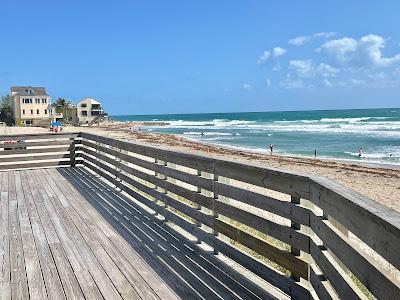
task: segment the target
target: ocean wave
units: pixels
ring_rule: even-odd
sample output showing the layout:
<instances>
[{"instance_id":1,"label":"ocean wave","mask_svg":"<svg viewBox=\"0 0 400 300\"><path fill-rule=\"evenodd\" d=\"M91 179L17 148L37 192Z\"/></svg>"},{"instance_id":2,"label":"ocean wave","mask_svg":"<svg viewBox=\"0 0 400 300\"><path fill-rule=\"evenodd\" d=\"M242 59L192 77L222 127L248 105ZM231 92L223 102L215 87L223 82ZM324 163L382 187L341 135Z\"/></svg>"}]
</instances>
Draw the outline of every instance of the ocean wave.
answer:
<instances>
[{"instance_id":1,"label":"ocean wave","mask_svg":"<svg viewBox=\"0 0 400 300\"><path fill-rule=\"evenodd\" d=\"M365 152L363 153L361 158L368 159L393 159L398 158L400 157L400 153L398 151L395 151L391 152L379 152L371 153ZM351 152L345 151L344 153L355 157L359 157L359 153L357 152Z\"/></svg>"},{"instance_id":2,"label":"ocean wave","mask_svg":"<svg viewBox=\"0 0 400 300\"><path fill-rule=\"evenodd\" d=\"M241 135L237 133L215 132L183 132L184 135L189 135L202 136L200 135L209 136L213 136L217 135L222 136L232 136Z\"/></svg>"},{"instance_id":3,"label":"ocean wave","mask_svg":"<svg viewBox=\"0 0 400 300\"><path fill-rule=\"evenodd\" d=\"M209 126L221 128L228 127L232 127L239 126L256 123L256 121L244 120L238 120L218 119L213 119L215 120L207 121L208 120L200 121L188 121L180 120L172 121L168 121L168 125L162 127L171 128L179 128L183 127L187 128L192 127L200 127Z\"/></svg>"},{"instance_id":4,"label":"ocean wave","mask_svg":"<svg viewBox=\"0 0 400 300\"><path fill-rule=\"evenodd\" d=\"M320 121L322 122L335 123L339 122L340 123L354 123L364 121L366 121L372 118L370 117L358 117L356 118L321 118Z\"/></svg>"}]
</instances>

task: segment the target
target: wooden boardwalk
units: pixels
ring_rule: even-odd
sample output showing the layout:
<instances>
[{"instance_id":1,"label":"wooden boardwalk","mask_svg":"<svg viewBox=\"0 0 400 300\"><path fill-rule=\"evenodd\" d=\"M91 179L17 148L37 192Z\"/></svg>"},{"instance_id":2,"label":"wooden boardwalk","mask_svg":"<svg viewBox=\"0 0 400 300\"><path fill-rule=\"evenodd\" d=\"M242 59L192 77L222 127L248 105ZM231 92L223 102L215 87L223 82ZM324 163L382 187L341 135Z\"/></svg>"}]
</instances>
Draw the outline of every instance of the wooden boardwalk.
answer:
<instances>
[{"instance_id":1,"label":"wooden boardwalk","mask_svg":"<svg viewBox=\"0 0 400 300\"><path fill-rule=\"evenodd\" d=\"M207 255L194 250L185 241L166 230L155 216L114 190L83 168L57 168L0 172L0 299L207 299L261 299L274 298L245 279L234 275L227 266L211 255Z\"/></svg>"}]
</instances>

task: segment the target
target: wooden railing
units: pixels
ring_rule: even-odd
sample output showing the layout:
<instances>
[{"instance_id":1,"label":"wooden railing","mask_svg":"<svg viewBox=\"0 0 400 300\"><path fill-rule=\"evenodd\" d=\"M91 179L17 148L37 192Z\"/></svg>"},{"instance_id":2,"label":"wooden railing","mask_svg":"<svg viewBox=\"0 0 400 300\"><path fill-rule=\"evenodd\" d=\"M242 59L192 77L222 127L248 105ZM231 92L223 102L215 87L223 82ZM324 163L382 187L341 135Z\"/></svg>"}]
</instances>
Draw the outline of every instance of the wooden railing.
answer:
<instances>
[{"instance_id":1,"label":"wooden railing","mask_svg":"<svg viewBox=\"0 0 400 300\"><path fill-rule=\"evenodd\" d=\"M203 252L208 255L221 253L223 258L231 260L239 273L250 272L247 278L254 278L255 283L266 281L294 299L333 299L337 298L346 299L400 299L400 214L329 180L318 177L295 174L238 162L167 150L86 133L49 135L2 136L0 140L25 140L26 146L3 144L0 157L0 170L38 167L83 165L109 182L119 191L123 191L161 216L165 223L165 227L188 238L200 252L208 245L211 252Z\"/></svg>"},{"instance_id":2,"label":"wooden railing","mask_svg":"<svg viewBox=\"0 0 400 300\"><path fill-rule=\"evenodd\" d=\"M79 133L60 133L56 134L49 133L47 134L13 135L4 135L0 136L0 170L47 167L66 166L74 166L82 160L79 158L80 146L80 142Z\"/></svg>"},{"instance_id":3,"label":"wooden railing","mask_svg":"<svg viewBox=\"0 0 400 300\"><path fill-rule=\"evenodd\" d=\"M221 253L295 299L308 299L314 297L325 299L341 298L346 299L372 298L387 299L400 299L400 285L398 280L400 265L400 214L329 180L279 171L242 163L186 153L171 151L90 134L82 133L84 165L164 217L166 222L175 224L197 238L198 243L203 242L213 247L215 253Z\"/></svg>"}]
</instances>

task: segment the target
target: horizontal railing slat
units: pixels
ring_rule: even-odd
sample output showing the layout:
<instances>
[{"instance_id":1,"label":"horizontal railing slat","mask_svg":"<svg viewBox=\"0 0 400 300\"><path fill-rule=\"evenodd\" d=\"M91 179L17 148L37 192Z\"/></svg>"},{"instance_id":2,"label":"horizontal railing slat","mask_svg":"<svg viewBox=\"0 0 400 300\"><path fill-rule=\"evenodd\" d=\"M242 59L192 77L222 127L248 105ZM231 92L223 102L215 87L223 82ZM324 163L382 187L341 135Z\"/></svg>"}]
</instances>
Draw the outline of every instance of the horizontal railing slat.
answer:
<instances>
[{"instance_id":1,"label":"horizontal railing slat","mask_svg":"<svg viewBox=\"0 0 400 300\"><path fill-rule=\"evenodd\" d=\"M400 245L400 214L387 208L380 204L338 185L323 180L319 178L315 178L315 183L311 183L311 201L344 226L398 269L400 270L400 257L399 253Z\"/></svg>"},{"instance_id":2,"label":"horizontal railing slat","mask_svg":"<svg viewBox=\"0 0 400 300\"><path fill-rule=\"evenodd\" d=\"M345 272L340 267L338 263L331 257L327 250L319 248L312 240L310 246L310 254L313 259L318 266L322 271L327 279L335 289L341 299L367 299L367 298Z\"/></svg>"},{"instance_id":3,"label":"horizontal railing slat","mask_svg":"<svg viewBox=\"0 0 400 300\"><path fill-rule=\"evenodd\" d=\"M310 299L309 291L295 282L290 278L283 274L271 269L267 266L255 259L247 255L239 250L219 239L215 239L215 247L222 253L233 260L240 263L244 267L263 279L277 287L290 296L294 299L302 299L306 300Z\"/></svg>"},{"instance_id":4,"label":"horizontal railing slat","mask_svg":"<svg viewBox=\"0 0 400 300\"><path fill-rule=\"evenodd\" d=\"M63 147L42 148L26 149L20 149L8 150L0 151L0 156L13 155L27 154L40 153L59 152L66 152L70 150L70 146L64 147L66 146L61 146Z\"/></svg>"},{"instance_id":5,"label":"horizontal railing slat","mask_svg":"<svg viewBox=\"0 0 400 300\"><path fill-rule=\"evenodd\" d=\"M247 190L242 189L237 187L225 184L219 182L215 182L215 192L220 195L233 199L270 212L304 225L308 225L309 221L309 210L308 210L293 203L279 200Z\"/></svg>"},{"instance_id":6,"label":"horizontal railing slat","mask_svg":"<svg viewBox=\"0 0 400 300\"><path fill-rule=\"evenodd\" d=\"M239 228L232 225L221 220L217 219L215 222L215 227L218 232L228 237L241 244L287 269L294 275L308 279L308 265L305 261L301 260L290 253L290 252L282 250L244 231Z\"/></svg>"},{"instance_id":7,"label":"horizontal railing slat","mask_svg":"<svg viewBox=\"0 0 400 300\"><path fill-rule=\"evenodd\" d=\"M37 134L19 135L0 135L0 141L19 140L35 140L54 139L58 139L75 138L81 135L80 134L80 133L41 133Z\"/></svg>"},{"instance_id":8,"label":"horizontal railing slat","mask_svg":"<svg viewBox=\"0 0 400 300\"><path fill-rule=\"evenodd\" d=\"M379 299L384 299L388 294L393 295L394 299L400 299L400 283L395 284L395 279L378 265L374 266L371 262L371 258L361 252L356 250L337 230L336 231L332 225L329 225L329 221L312 214L310 221L310 227L318 236L322 241L325 247L332 251L339 260Z\"/></svg>"},{"instance_id":9,"label":"horizontal railing slat","mask_svg":"<svg viewBox=\"0 0 400 300\"><path fill-rule=\"evenodd\" d=\"M46 152L46 155L25 156L17 157L19 158L7 156L3 157L0 156L0 165L1 163L12 162L17 162L25 161L42 160L59 159L63 159L71 157L69 153L63 154L52 154L48 155Z\"/></svg>"},{"instance_id":10,"label":"horizontal railing slat","mask_svg":"<svg viewBox=\"0 0 400 300\"><path fill-rule=\"evenodd\" d=\"M309 237L296 230L291 227L278 224L261 217L255 214L245 211L241 209L228 204L224 203L220 201L215 201L214 208L217 213L237 221L283 242L287 244L295 247L299 249L308 253L309 251Z\"/></svg>"},{"instance_id":11,"label":"horizontal railing slat","mask_svg":"<svg viewBox=\"0 0 400 300\"><path fill-rule=\"evenodd\" d=\"M46 162L40 161L32 162L28 163L12 164L7 164L0 165L0 169L1 171L14 169L18 169L39 168L46 167L63 166L67 166L71 165L69 160L61 160L59 161L44 161Z\"/></svg>"},{"instance_id":12,"label":"horizontal railing slat","mask_svg":"<svg viewBox=\"0 0 400 300\"><path fill-rule=\"evenodd\" d=\"M312 286L319 298L320 299L326 300L337 299L336 293L335 293L333 289L330 285L328 281L326 281L323 275L321 275L317 274L316 270L316 266L312 263L310 266L310 273L309 280Z\"/></svg>"},{"instance_id":13,"label":"horizontal railing slat","mask_svg":"<svg viewBox=\"0 0 400 300\"><path fill-rule=\"evenodd\" d=\"M58 139L56 140L49 140L37 142L30 142L11 144L1 144L0 142L0 149L7 148L16 149L14 148L29 147L46 147L64 145L70 145L73 141L73 139Z\"/></svg>"}]
</instances>

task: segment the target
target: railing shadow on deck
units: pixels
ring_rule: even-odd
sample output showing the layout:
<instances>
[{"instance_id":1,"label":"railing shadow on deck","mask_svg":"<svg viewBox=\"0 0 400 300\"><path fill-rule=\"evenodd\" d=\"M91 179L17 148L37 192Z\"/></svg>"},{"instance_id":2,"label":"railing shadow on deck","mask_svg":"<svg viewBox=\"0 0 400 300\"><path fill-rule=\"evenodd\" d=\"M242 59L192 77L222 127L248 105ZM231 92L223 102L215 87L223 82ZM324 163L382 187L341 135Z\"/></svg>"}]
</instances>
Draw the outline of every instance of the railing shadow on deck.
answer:
<instances>
[{"instance_id":1,"label":"railing shadow on deck","mask_svg":"<svg viewBox=\"0 0 400 300\"><path fill-rule=\"evenodd\" d=\"M129 244L154 271L174 290L176 294L184 299L190 297L212 299L216 298L227 299L277 299L277 294L273 295L268 293L230 268L212 255L212 251L200 253L187 240L175 235L163 226L163 221L128 198L83 168L61 168L57 171L72 184L82 195Z\"/></svg>"}]
</instances>

